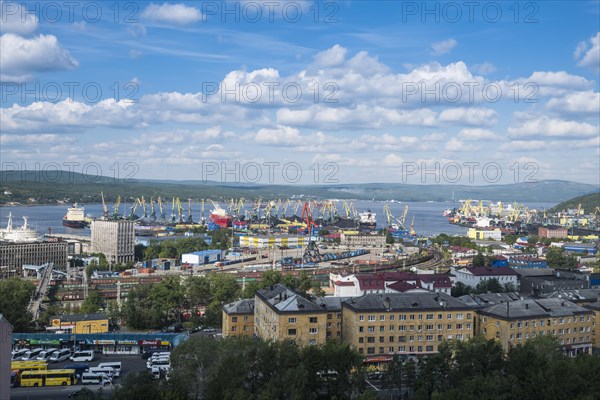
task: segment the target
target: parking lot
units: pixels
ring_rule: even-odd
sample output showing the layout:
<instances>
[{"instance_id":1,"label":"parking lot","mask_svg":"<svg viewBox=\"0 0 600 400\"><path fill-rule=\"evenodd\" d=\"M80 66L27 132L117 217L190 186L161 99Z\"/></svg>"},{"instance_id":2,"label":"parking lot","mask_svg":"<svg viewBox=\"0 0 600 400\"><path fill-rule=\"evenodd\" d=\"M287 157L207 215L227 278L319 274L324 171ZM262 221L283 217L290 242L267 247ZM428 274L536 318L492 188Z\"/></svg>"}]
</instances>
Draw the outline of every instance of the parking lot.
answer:
<instances>
[{"instance_id":1,"label":"parking lot","mask_svg":"<svg viewBox=\"0 0 600 400\"><path fill-rule=\"evenodd\" d=\"M75 385L68 387L23 387L11 389L11 399L63 399L67 398L68 394L82 387L87 387L92 390L97 390L102 386L98 385ZM87 363L90 367L94 367L103 362L109 362L122 361L121 377L114 379L113 385L118 385L121 380L128 374L135 374L147 371L146 366L146 360L142 359L141 355L105 355L96 353L94 361ZM74 364L68 360L61 362L48 364L48 369L60 369L69 364ZM107 385L102 389L108 396L112 390L111 385Z\"/></svg>"}]
</instances>

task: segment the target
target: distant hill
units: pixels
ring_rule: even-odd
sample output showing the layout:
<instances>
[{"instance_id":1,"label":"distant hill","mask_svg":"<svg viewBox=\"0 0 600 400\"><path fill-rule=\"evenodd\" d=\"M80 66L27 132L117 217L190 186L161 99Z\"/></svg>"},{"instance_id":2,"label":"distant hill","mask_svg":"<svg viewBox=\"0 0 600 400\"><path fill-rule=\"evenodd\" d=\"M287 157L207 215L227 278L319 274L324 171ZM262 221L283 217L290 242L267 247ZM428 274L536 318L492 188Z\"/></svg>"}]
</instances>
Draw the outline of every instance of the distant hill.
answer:
<instances>
[{"instance_id":1,"label":"distant hill","mask_svg":"<svg viewBox=\"0 0 600 400\"><path fill-rule=\"evenodd\" d=\"M596 208L596 207L600 207L600 192L592 193L570 199L560 203L551 209L552 212L560 211L568 209L576 209L580 203L582 208L585 212L589 213L593 212Z\"/></svg>"},{"instance_id":2,"label":"distant hill","mask_svg":"<svg viewBox=\"0 0 600 400\"><path fill-rule=\"evenodd\" d=\"M112 202L119 196L124 200L143 196L147 199L161 197L167 201L173 197L178 197L183 200L208 198L217 199L240 198L253 199L259 197L266 199L289 198L295 196L308 196L320 199L335 198L342 199L416 201L447 201L463 199L477 199L508 202L559 202L598 190L596 186L569 181L555 180L540 181L535 183L523 183L477 186L440 184L420 185L385 183L355 184L311 185L287 184L260 184L206 181L174 181L143 179L128 180L104 176L86 175L64 171L24 171L20 172L0 171L0 204L11 202L23 204L52 204L68 202L91 203L101 202L100 191L104 192L106 200Z\"/></svg>"}]
</instances>

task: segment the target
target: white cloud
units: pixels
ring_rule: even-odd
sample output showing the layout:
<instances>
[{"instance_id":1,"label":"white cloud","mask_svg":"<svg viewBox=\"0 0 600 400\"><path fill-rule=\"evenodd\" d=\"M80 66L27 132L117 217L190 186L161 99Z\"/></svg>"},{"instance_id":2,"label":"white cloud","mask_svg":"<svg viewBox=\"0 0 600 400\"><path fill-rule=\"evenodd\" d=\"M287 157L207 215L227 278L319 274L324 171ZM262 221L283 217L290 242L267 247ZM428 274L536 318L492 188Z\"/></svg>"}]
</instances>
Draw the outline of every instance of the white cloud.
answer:
<instances>
[{"instance_id":1,"label":"white cloud","mask_svg":"<svg viewBox=\"0 0 600 400\"><path fill-rule=\"evenodd\" d=\"M2 51L0 54L0 69L1 71L0 80L5 81L23 82L32 79L32 73L48 71L74 68L78 66L78 62L70 55L68 51L61 48L56 37L52 35L40 35L31 39L24 38L13 34L5 34L0 37L0 47Z\"/></svg>"},{"instance_id":2,"label":"white cloud","mask_svg":"<svg viewBox=\"0 0 600 400\"><path fill-rule=\"evenodd\" d=\"M496 72L497 70L496 66L491 63L486 61L480 64L474 64L470 69L477 73L483 75L487 75Z\"/></svg>"},{"instance_id":3,"label":"white cloud","mask_svg":"<svg viewBox=\"0 0 600 400\"><path fill-rule=\"evenodd\" d=\"M252 135L252 138L256 143L269 145L290 146L297 146L303 144L303 139L298 129L287 126L279 125L275 128L263 128Z\"/></svg>"},{"instance_id":4,"label":"white cloud","mask_svg":"<svg viewBox=\"0 0 600 400\"><path fill-rule=\"evenodd\" d=\"M201 12L197 8L184 5L180 3L176 4L163 3L163 5L151 4L142 12L141 17L148 20L170 24L181 25L187 25L192 24L201 20L202 16Z\"/></svg>"},{"instance_id":5,"label":"white cloud","mask_svg":"<svg viewBox=\"0 0 600 400\"><path fill-rule=\"evenodd\" d=\"M452 152L474 152L480 149L479 148L479 147L475 145L471 144L467 144L460 140L456 138L452 138L446 143L445 148L446 150Z\"/></svg>"},{"instance_id":6,"label":"white cloud","mask_svg":"<svg viewBox=\"0 0 600 400\"><path fill-rule=\"evenodd\" d=\"M589 44L586 42L580 42L577 47L575 51L575 59L578 60L578 65L581 66L590 68L596 71L600 71L600 31L597 34L589 39Z\"/></svg>"},{"instance_id":7,"label":"white cloud","mask_svg":"<svg viewBox=\"0 0 600 400\"><path fill-rule=\"evenodd\" d=\"M458 138L465 140L491 140L499 138L495 133L489 130L480 128L464 128L458 133Z\"/></svg>"},{"instance_id":8,"label":"white cloud","mask_svg":"<svg viewBox=\"0 0 600 400\"><path fill-rule=\"evenodd\" d=\"M11 33L21 36L28 36L37 32L39 25L39 21L37 17L34 13L28 12L25 5L15 1L0 1L0 34Z\"/></svg>"},{"instance_id":9,"label":"white cloud","mask_svg":"<svg viewBox=\"0 0 600 400\"><path fill-rule=\"evenodd\" d=\"M337 44L332 47L324 51L320 52L315 55L313 65L316 67L330 67L339 65L343 63L345 59L347 53L347 49Z\"/></svg>"},{"instance_id":10,"label":"white cloud","mask_svg":"<svg viewBox=\"0 0 600 400\"><path fill-rule=\"evenodd\" d=\"M439 121L470 125L479 125L490 126L495 124L497 120L497 112L491 109L481 108L450 108L442 111L439 116Z\"/></svg>"},{"instance_id":11,"label":"white cloud","mask_svg":"<svg viewBox=\"0 0 600 400\"><path fill-rule=\"evenodd\" d=\"M575 92L567 94L560 98L553 98L548 101L547 107L558 112L577 113L589 113L597 115L600 108L600 93L591 91L583 91L579 92Z\"/></svg>"},{"instance_id":12,"label":"white cloud","mask_svg":"<svg viewBox=\"0 0 600 400\"><path fill-rule=\"evenodd\" d=\"M576 138L587 138L597 136L600 128L596 126L587 123L553 118L546 116L541 116L540 118L525 121L520 126L508 128L509 136L515 138L540 138L544 137L569 139Z\"/></svg>"},{"instance_id":13,"label":"white cloud","mask_svg":"<svg viewBox=\"0 0 600 400\"><path fill-rule=\"evenodd\" d=\"M390 153L385 156L382 161L382 165L394 167L401 166L404 161L401 157L396 154L392 153Z\"/></svg>"},{"instance_id":14,"label":"white cloud","mask_svg":"<svg viewBox=\"0 0 600 400\"><path fill-rule=\"evenodd\" d=\"M451 38L443 41L432 44L432 54L435 55L441 55L449 52L456 47L457 43L457 41L456 40Z\"/></svg>"}]
</instances>

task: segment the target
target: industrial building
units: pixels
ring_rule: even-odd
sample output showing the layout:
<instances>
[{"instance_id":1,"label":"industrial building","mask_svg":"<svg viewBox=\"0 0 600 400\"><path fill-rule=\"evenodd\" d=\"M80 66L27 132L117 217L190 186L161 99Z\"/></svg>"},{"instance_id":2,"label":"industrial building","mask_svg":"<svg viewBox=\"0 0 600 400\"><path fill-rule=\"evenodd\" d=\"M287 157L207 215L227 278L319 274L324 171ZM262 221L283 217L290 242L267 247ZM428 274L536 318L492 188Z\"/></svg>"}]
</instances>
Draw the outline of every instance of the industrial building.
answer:
<instances>
[{"instance_id":1,"label":"industrial building","mask_svg":"<svg viewBox=\"0 0 600 400\"><path fill-rule=\"evenodd\" d=\"M109 320L107 316L103 314L95 313L97 314L80 314L64 315L51 320L51 325L46 328L46 330L52 332L61 331L65 333L83 334L100 333L105 333L109 332Z\"/></svg>"},{"instance_id":2,"label":"industrial building","mask_svg":"<svg viewBox=\"0 0 600 400\"><path fill-rule=\"evenodd\" d=\"M386 246L386 239L385 235L359 234L350 235L343 232L340 236L340 244L344 246L353 247L379 247L381 248Z\"/></svg>"},{"instance_id":3,"label":"industrial building","mask_svg":"<svg viewBox=\"0 0 600 400\"><path fill-rule=\"evenodd\" d=\"M266 248L288 247L292 248L301 247L308 243L308 238L305 236L283 235L273 236L260 236L246 235L239 238L241 247Z\"/></svg>"},{"instance_id":4,"label":"industrial building","mask_svg":"<svg viewBox=\"0 0 600 400\"><path fill-rule=\"evenodd\" d=\"M37 241L33 242L14 242L2 241L0 244L0 277L5 276L22 275L22 268L24 264L35 265L41 265L47 263L54 263L54 269L64 271L66 271L67 265L67 242L56 242Z\"/></svg>"},{"instance_id":5,"label":"industrial building","mask_svg":"<svg viewBox=\"0 0 600 400\"><path fill-rule=\"evenodd\" d=\"M91 226L91 234L92 248L93 252L104 254L109 264L123 264L134 261L135 235L134 222L127 220L93 220Z\"/></svg>"},{"instance_id":6,"label":"industrial building","mask_svg":"<svg viewBox=\"0 0 600 400\"><path fill-rule=\"evenodd\" d=\"M201 265L212 263L223 260L224 256L222 250L205 250L203 251L199 251L188 253L182 254L181 260L182 264L188 264L196 266Z\"/></svg>"}]
</instances>

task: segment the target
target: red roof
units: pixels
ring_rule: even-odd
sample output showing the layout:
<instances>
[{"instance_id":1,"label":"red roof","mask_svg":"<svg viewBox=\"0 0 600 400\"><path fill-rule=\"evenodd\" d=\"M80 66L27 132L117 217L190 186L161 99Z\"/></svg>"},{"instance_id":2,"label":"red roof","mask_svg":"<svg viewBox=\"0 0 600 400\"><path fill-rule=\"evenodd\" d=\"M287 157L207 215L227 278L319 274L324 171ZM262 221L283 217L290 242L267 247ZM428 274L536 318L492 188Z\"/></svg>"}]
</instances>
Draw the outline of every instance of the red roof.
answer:
<instances>
[{"instance_id":1,"label":"red roof","mask_svg":"<svg viewBox=\"0 0 600 400\"><path fill-rule=\"evenodd\" d=\"M357 274L355 276L359 283L360 290L384 290L384 282L379 276L370 274Z\"/></svg>"},{"instance_id":2,"label":"red roof","mask_svg":"<svg viewBox=\"0 0 600 400\"><path fill-rule=\"evenodd\" d=\"M441 274L426 274L418 276L422 282L433 283L434 288L439 288L443 287L450 288L452 287L452 283L451 279L447 275Z\"/></svg>"},{"instance_id":3,"label":"red roof","mask_svg":"<svg viewBox=\"0 0 600 400\"><path fill-rule=\"evenodd\" d=\"M406 292L406 291L419 288L415 285L403 281L399 281L394 283L387 286L390 289L394 290L398 292Z\"/></svg>"},{"instance_id":4,"label":"red roof","mask_svg":"<svg viewBox=\"0 0 600 400\"><path fill-rule=\"evenodd\" d=\"M398 281L415 280L419 277L416 274L408 272L382 272L384 273L379 273L378 276L382 279L386 281Z\"/></svg>"},{"instance_id":5,"label":"red roof","mask_svg":"<svg viewBox=\"0 0 600 400\"><path fill-rule=\"evenodd\" d=\"M335 285L340 286L354 286L354 282L348 281L337 281L336 280Z\"/></svg>"}]
</instances>

